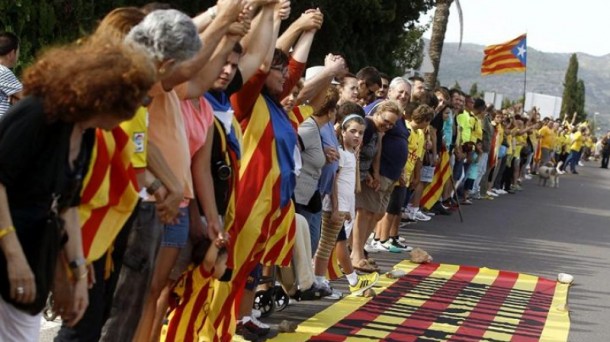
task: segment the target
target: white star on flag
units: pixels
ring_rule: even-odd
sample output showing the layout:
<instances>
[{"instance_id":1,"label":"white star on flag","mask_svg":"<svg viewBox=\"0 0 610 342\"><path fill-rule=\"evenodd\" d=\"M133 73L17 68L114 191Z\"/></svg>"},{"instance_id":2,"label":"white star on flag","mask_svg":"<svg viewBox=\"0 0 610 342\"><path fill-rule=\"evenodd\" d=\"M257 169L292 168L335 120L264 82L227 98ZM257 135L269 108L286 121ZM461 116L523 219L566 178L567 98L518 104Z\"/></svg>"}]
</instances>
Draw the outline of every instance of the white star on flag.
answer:
<instances>
[{"instance_id":1,"label":"white star on flag","mask_svg":"<svg viewBox=\"0 0 610 342\"><path fill-rule=\"evenodd\" d=\"M521 58L523 58L525 56L526 50L524 46L524 44L521 45L517 47L518 52L517 55Z\"/></svg>"}]
</instances>

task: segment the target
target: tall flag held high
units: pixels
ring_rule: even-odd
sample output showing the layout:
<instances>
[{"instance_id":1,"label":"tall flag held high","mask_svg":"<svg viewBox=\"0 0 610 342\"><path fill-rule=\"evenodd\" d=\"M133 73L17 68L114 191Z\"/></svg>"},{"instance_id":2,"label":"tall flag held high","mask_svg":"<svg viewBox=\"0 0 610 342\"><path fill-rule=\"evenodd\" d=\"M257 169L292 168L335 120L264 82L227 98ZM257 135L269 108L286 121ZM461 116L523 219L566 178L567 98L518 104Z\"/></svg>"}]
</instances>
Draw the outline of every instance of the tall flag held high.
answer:
<instances>
[{"instance_id":1,"label":"tall flag held high","mask_svg":"<svg viewBox=\"0 0 610 342\"><path fill-rule=\"evenodd\" d=\"M487 46L484 51L484 56L481 67L481 74L483 75L499 74L511 72L523 72L526 70L527 58L527 39L526 34L524 34L510 41L500 44Z\"/></svg>"}]
</instances>

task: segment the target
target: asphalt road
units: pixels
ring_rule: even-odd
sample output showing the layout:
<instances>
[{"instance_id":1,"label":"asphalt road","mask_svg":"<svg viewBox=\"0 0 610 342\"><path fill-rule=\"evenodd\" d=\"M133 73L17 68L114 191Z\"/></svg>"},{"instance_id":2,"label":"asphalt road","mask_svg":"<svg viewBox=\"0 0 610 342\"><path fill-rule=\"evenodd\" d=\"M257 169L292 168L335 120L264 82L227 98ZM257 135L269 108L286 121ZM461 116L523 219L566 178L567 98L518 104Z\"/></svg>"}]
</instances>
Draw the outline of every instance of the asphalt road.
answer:
<instances>
[{"instance_id":1,"label":"asphalt road","mask_svg":"<svg viewBox=\"0 0 610 342\"><path fill-rule=\"evenodd\" d=\"M514 195L508 194L493 200L481 200L462 208L464 223L460 222L457 212L450 216L437 216L428 222L413 224L401 229L401 234L407 238L410 245L421 247L433 256L434 262L478 266L518 272L554 279L562 272L572 274L575 278L568 299L571 321L569 341L610 341L610 335L610 236L610 170L600 169L596 163L591 162L580 168L580 175L568 174L561 176L559 188L539 187L536 178L525 182L523 191ZM269 323L278 323L283 320L300 321L334 302L327 300L294 304L264 320ZM373 255L385 272L405 257L406 254L381 253ZM333 282L333 287L346 291L345 280Z\"/></svg>"},{"instance_id":2,"label":"asphalt road","mask_svg":"<svg viewBox=\"0 0 610 342\"><path fill-rule=\"evenodd\" d=\"M526 181L525 190L514 195L507 194L491 201L486 200L476 201L474 205L463 208L464 223L460 223L458 215L436 217L429 222L410 225L401 230L401 234L409 239L409 244L423 248L433 256L435 262L478 266L520 272L555 279L558 273L563 272L574 275L575 279L569 294L569 306L571 318L570 341L610 341L610 269L609 265L610 249L610 171L601 169L592 162L579 169L580 175L565 174L561 177L559 189L537 186L537 179ZM263 321L277 323L284 319L299 321L333 303L329 299L295 304ZM374 255L384 270L399 262L406 254L385 253ZM42 341L49 341L57 328L47 325ZM336 288L345 288L343 280L336 284Z\"/></svg>"}]
</instances>

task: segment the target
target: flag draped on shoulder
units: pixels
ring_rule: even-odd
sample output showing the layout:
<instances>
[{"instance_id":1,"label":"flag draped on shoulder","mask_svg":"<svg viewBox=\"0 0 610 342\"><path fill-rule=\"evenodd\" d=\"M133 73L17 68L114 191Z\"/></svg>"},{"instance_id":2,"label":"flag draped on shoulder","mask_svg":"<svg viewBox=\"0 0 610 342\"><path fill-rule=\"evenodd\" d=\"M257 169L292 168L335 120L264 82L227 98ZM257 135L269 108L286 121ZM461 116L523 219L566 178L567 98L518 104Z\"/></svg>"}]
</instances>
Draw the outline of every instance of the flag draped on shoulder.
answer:
<instances>
[{"instance_id":1,"label":"flag draped on shoulder","mask_svg":"<svg viewBox=\"0 0 610 342\"><path fill-rule=\"evenodd\" d=\"M434 175L432 180L424 189L422 195L421 201L422 207L429 209L439 200L442 194L444 186L448 180L451 174L450 169L449 154L444 145L441 148L441 160L439 165L435 169Z\"/></svg>"},{"instance_id":2,"label":"flag draped on shoulder","mask_svg":"<svg viewBox=\"0 0 610 342\"><path fill-rule=\"evenodd\" d=\"M510 41L500 44L487 46L484 51L484 56L481 67L481 74L484 75L499 74L511 72L522 72L526 70L527 58L527 47L526 34L524 34Z\"/></svg>"}]
</instances>

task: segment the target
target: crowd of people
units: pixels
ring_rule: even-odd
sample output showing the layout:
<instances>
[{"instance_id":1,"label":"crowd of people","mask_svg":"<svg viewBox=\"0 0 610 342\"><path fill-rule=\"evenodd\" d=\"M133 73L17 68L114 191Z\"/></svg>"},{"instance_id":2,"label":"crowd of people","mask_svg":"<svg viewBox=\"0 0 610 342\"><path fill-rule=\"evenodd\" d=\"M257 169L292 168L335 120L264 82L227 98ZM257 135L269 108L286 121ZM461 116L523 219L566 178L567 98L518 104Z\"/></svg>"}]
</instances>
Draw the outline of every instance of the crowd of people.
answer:
<instances>
[{"instance_id":1,"label":"crowd of people","mask_svg":"<svg viewBox=\"0 0 610 342\"><path fill-rule=\"evenodd\" d=\"M163 4L117 8L106 15L93 33L70 44L47 49L22 75L23 86L11 71L19 57L19 39L10 32L0 33L0 328L1 341L37 341L42 313L48 318L61 317L63 322L55 341L230 341L236 333L249 341L266 336L271 328L259 320L261 312L254 309L257 290L280 281L282 294L301 300L341 297L329 282L338 268L356 297L377 283L380 269L370 253L412 251L398 230L404 222L429 221L436 215L449 215L458 206L523 190L522 180L532 177L542 165L576 173L580 159L599 158L606 169L610 152L610 134L596 141L587 124L543 117L534 109L528 113L497 109L456 89L426 89L422 77L390 77L370 65L353 74L348 68L349 56L327 54L324 65L306 68L310 48L325 18L319 9L307 10L280 35L280 24L290 16L289 0L219 0L217 5L192 18Z\"/></svg>"}]
</instances>

